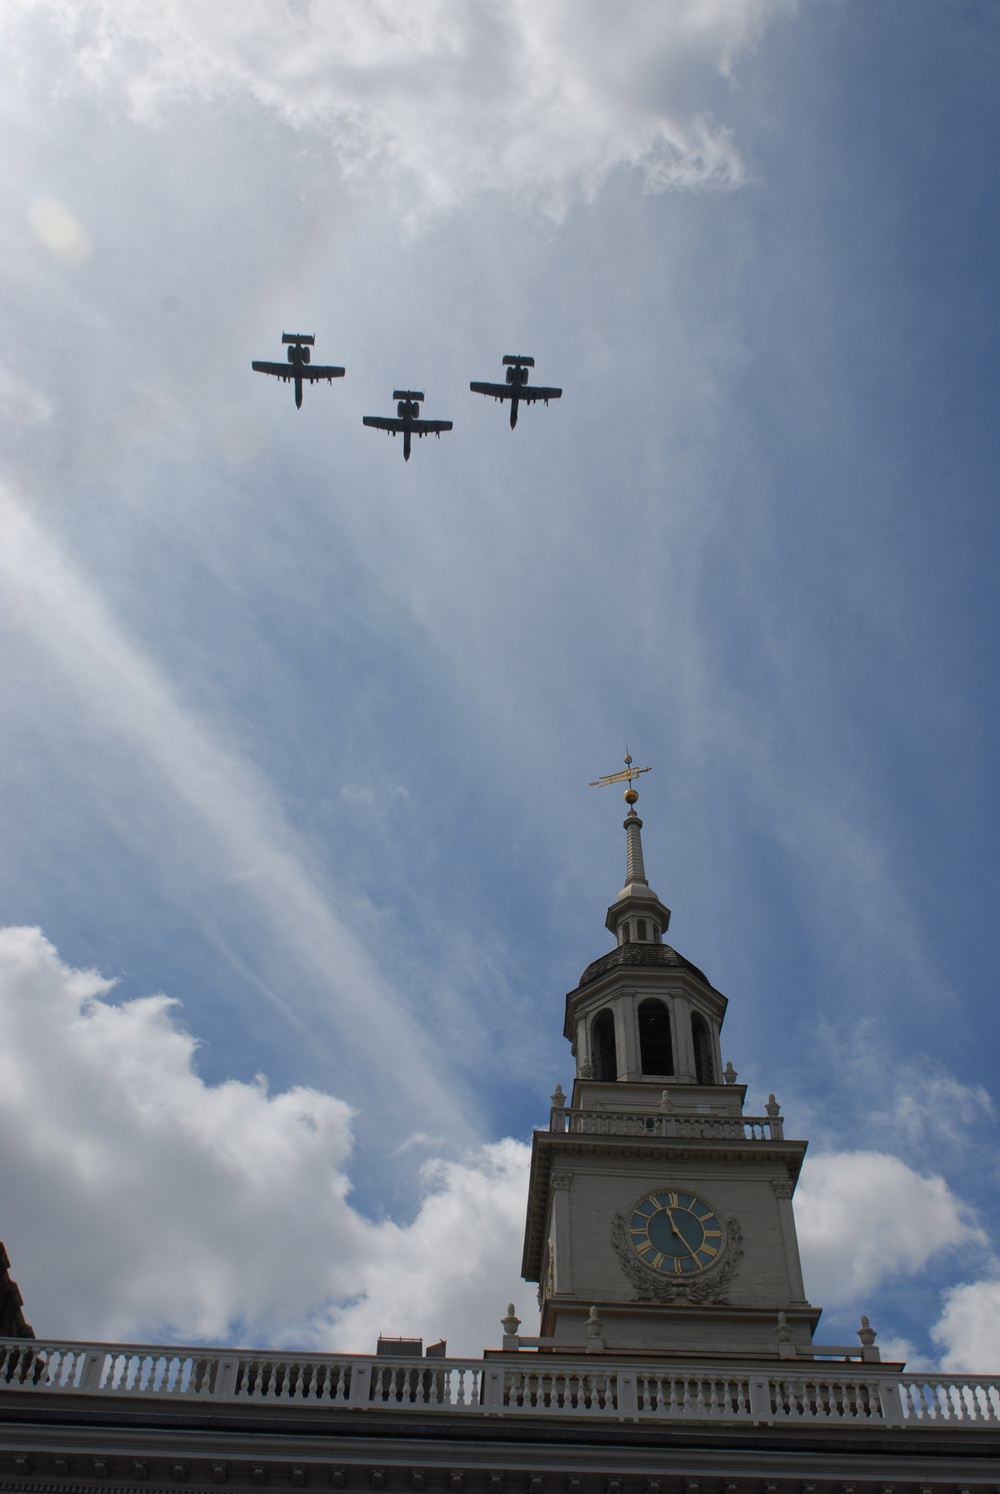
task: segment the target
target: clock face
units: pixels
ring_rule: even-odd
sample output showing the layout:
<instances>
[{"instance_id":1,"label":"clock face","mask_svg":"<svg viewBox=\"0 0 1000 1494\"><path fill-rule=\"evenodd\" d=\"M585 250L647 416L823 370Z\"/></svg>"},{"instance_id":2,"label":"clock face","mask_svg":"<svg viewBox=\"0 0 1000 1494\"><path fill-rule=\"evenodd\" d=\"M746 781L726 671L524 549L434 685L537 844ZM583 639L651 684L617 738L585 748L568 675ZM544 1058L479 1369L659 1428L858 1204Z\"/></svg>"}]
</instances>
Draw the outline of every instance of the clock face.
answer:
<instances>
[{"instance_id":1,"label":"clock face","mask_svg":"<svg viewBox=\"0 0 1000 1494\"><path fill-rule=\"evenodd\" d=\"M678 1190L664 1190L647 1195L633 1207L628 1220L628 1237L639 1258L653 1270L670 1275L690 1275L704 1270L715 1262L723 1246L723 1229L718 1217L710 1206L693 1194Z\"/></svg>"}]
</instances>

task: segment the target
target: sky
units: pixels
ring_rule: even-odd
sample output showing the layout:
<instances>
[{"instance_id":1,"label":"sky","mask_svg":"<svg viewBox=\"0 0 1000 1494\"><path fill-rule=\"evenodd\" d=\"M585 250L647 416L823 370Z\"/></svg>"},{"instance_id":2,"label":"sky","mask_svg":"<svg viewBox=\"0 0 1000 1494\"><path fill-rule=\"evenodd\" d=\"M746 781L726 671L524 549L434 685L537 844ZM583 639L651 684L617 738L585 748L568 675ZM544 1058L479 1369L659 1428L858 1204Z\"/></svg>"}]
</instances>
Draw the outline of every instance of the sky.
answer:
<instances>
[{"instance_id":1,"label":"sky","mask_svg":"<svg viewBox=\"0 0 1000 1494\"><path fill-rule=\"evenodd\" d=\"M674 913L669 938L731 1001L722 1038L756 1115L774 1091L792 1135L810 1139L795 1206L809 1298L824 1309L820 1338L845 1343L867 1312L884 1350L914 1366L1000 1373L1000 1174L997 1163L998 630L997 554L1000 15L986 0L479 0L246 1L8 0L0 20L3 151L0 532L3 722L0 728L0 1232L38 1334L126 1341L265 1344L371 1352L378 1333L446 1338L454 1354L498 1345L508 1299L531 1327L535 1289L518 1278L530 1135L572 1073L562 999L608 944L603 915L623 881L622 800L587 784L635 755L649 880ZM467 390L524 351L563 398L518 420ZM280 356L284 330L315 332L315 361L345 365L346 378L293 394L249 365ZM361 425L401 387L426 391L424 412L455 427L413 449Z\"/></svg>"}]
</instances>

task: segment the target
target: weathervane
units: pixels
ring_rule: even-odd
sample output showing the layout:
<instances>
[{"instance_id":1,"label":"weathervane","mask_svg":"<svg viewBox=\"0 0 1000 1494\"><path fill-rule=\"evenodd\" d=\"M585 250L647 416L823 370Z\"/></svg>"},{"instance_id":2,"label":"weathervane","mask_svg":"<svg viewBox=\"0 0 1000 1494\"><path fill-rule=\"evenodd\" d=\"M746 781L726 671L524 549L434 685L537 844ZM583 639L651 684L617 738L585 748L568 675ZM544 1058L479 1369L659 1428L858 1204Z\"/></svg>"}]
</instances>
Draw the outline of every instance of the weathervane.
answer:
<instances>
[{"instance_id":1,"label":"weathervane","mask_svg":"<svg viewBox=\"0 0 1000 1494\"><path fill-rule=\"evenodd\" d=\"M650 767L632 768L633 758L629 755L626 744L626 752L624 757L625 769L610 775L605 775L592 782L587 786L604 786L627 780L629 787L624 793L624 799L631 806L635 804L638 798L638 793L632 786L633 779L646 772L650 771Z\"/></svg>"}]
</instances>

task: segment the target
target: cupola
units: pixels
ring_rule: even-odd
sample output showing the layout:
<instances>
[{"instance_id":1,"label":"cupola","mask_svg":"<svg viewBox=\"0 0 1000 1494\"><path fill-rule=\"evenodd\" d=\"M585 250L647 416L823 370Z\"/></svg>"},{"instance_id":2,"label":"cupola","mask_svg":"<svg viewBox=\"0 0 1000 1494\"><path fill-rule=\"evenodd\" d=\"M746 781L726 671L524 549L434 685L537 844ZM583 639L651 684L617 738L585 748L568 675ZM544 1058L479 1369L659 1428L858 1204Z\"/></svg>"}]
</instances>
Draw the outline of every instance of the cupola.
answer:
<instances>
[{"instance_id":1,"label":"cupola","mask_svg":"<svg viewBox=\"0 0 1000 1494\"><path fill-rule=\"evenodd\" d=\"M632 781L647 768L635 769L627 752L624 771L596 781L600 784L629 781L624 797L628 807L623 826L626 836L625 884L607 911L606 926L615 938L615 948L586 967L576 990L568 994L565 1031L577 1061L577 1080L609 1083L694 1085L714 1088L722 1084L719 1034L727 1002L702 972L663 940L672 914L650 886L646 875L641 834L643 823L635 808L638 797Z\"/></svg>"}]
</instances>

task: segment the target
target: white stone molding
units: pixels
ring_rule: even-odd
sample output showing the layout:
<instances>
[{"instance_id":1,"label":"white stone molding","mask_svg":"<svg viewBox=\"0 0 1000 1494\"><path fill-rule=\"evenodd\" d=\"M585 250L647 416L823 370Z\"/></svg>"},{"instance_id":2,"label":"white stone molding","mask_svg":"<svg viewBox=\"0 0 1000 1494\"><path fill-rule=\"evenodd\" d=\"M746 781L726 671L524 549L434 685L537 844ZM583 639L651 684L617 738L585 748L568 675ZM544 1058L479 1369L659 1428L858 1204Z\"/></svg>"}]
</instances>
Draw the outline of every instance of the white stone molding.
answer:
<instances>
[{"instance_id":1,"label":"white stone molding","mask_svg":"<svg viewBox=\"0 0 1000 1494\"><path fill-rule=\"evenodd\" d=\"M721 1055L721 1036L718 1024L706 1015L705 1019L708 1027L713 1051L713 1073L714 1081L717 1085L722 1082L723 1069Z\"/></svg>"},{"instance_id":2,"label":"white stone molding","mask_svg":"<svg viewBox=\"0 0 1000 1494\"><path fill-rule=\"evenodd\" d=\"M693 1042L691 1027L691 1003L687 998L678 994L674 996L670 1003L674 1029L674 1064L676 1081L684 1083L696 1083L696 1073Z\"/></svg>"},{"instance_id":3,"label":"white stone molding","mask_svg":"<svg viewBox=\"0 0 1000 1494\"><path fill-rule=\"evenodd\" d=\"M786 1273L789 1286L790 1300L796 1302L806 1302L792 1203L794 1185L790 1178L772 1179L772 1187L776 1200Z\"/></svg>"},{"instance_id":4,"label":"white stone molding","mask_svg":"<svg viewBox=\"0 0 1000 1494\"><path fill-rule=\"evenodd\" d=\"M620 1078L630 1080L639 1073L636 1008L636 994L633 987L621 991L618 999L615 1003L617 1026L621 1033L621 1045L618 1055L618 1069Z\"/></svg>"},{"instance_id":5,"label":"white stone molding","mask_svg":"<svg viewBox=\"0 0 1000 1494\"><path fill-rule=\"evenodd\" d=\"M562 1171L551 1174L552 1194L551 1231L550 1238L552 1275L551 1288L552 1294L563 1295L572 1293L572 1236L570 1220L570 1190L573 1179L572 1173Z\"/></svg>"}]
</instances>

